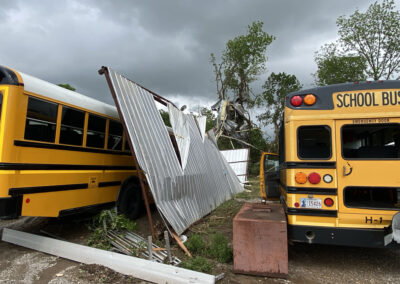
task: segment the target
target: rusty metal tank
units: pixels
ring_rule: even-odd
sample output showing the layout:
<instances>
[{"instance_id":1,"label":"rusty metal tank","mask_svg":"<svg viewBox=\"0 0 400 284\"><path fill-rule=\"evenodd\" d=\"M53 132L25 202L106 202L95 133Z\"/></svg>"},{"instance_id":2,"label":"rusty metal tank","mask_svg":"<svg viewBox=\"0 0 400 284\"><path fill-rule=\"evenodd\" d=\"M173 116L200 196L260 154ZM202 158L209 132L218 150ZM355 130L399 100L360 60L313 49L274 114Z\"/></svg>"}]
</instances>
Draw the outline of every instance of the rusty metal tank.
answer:
<instances>
[{"instance_id":1,"label":"rusty metal tank","mask_svg":"<svg viewBox=\"0 0 400 284\"><path fill-rule=\"evenodd\" d=\"M285 213L282 204L245 203L233 220L233 243L234 265L234 272L237 273L275 277L286 278L288 274L288 257L287 234L287 226Z\"/></svg>"}]
</instances>

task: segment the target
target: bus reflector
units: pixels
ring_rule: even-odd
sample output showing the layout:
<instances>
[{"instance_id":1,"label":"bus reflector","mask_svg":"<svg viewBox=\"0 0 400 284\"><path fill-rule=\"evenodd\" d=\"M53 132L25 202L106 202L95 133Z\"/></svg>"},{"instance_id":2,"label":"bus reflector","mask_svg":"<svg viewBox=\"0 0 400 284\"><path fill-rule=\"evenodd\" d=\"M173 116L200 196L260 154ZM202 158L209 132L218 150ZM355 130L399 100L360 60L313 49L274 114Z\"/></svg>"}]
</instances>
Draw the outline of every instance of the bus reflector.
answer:
<instances>
[{"instance_id":1,"label":"bus reflector","mask_svg":"<svg viewBox=\"0 0 400 284\"><path fill-rule=\"evenodd\" d=\"M296 173L295 177L295 181L300 184L302 184L306 183L307 179L307 175L306 174L302 172L297 172L299 173Z\"/></svg>"},{"instance_id":2,"label":"bus reflector","mask_svg":"<svg viewBox=\"0 0 400 284\"><path fill-rule=\"evenodd\" d=\"M26 200L26 203L30 203L30 199L28 197Z\"/></svg>"},{"instance_id":3,"label":"bus reflector","mask_svg":"<svg viewBox=\"0 0 400 284\"><path fill-rule=\"evenodd\" d=\"M324 199L324 203L327 207L331 207L335 204L334 203L333 199L329 198L325 198L327 199Z\"/></svg>"},{"instance_id":4,"label":"bus reflector","mask_svg":"<svg viewBox=\"0 0 400 284\"><path fill-rule=\"evenodd\" d=\"M290 101L291 101L292 106L297 107L301 105L303 100L302 100L301 96L295 95L297 96L293 96Z\"/></svg>"},{"instance_id":5,"label":"bus reflector","mask_svg":"<svg viewBox=\"0 0 400 284\"><path fill-rule=\"evenodd\" d=\"M298 208L300 205L297 201L296 203L295 201L294 206Z\"/></svg>"},{"instance_id":6,"label":"bus reflector","mask_svg":"<svg viewBox=\"0 0 400 284\"><path fill-rule=\"evenodd\" d=\"M317 184L321 181L321 177L318 173L314 172L313 172L309 174L308 179L311 184Z\"/></svg>"},{"instance_id":7,"label":"bus reflector","mask_svg":"<svg viewBox=\"0 0 400 284\"><path fill-rule=\"evenodd\" d=\"M316 97L312 94L307 94L304 98L304 103L309 106L313 105L313 103L314 105L316 101Z\"/></svg>"}]
</instances>

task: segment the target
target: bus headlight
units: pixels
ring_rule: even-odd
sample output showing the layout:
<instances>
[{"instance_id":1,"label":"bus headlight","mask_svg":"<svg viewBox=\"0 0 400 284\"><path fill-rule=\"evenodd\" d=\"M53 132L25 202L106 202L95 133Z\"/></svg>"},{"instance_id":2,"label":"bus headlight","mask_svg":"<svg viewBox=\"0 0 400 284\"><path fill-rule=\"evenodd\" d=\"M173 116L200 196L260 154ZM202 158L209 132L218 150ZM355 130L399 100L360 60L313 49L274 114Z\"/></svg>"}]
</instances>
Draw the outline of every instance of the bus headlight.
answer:
<instances>
[{"instance_id":1,"label":"bus headlight","mask_svg":"<svg viewBox=\"0 0 400 284\"><path fill-rule=\"evenodd\" d=\"M400 212L399 212L395 214L392 220L393 240L400 244Z\"/></svg>"}]
</instances>

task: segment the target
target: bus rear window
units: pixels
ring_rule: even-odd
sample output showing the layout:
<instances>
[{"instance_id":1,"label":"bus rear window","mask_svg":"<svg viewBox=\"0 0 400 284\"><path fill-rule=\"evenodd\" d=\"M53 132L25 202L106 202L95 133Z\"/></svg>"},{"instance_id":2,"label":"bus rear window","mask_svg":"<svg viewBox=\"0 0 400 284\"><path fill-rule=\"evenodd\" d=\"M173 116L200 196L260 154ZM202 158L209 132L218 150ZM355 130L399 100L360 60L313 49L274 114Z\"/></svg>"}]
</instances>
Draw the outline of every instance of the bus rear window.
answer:
<instances>
[{"instance_id":1,"label":"bus rear window","mask_svg":"<svg viewBox=\"0 0 400 284\"><path fill-rule=\"evenodd\" d=\"M48 102L38 99L29 96L28 103L27 116L26 120L25 133L24 138L30 140L42 141L49 142L55 142L56 125L58 108L58 104Z\"/></svg>"},{"instance_id":2,"label":"bus rear window","mask_svg":"<svg viewBox=\"0 0 400 284\"><path fill-rule=\"evenodd\" d=\"M331 156L331 135L329 126L300 126L297 131L298 141L298 157L301 159L329 159Z\"/></svg>"},{"instance_id":3,"label":"bus rear window","mask_svg":"<svg viewBox=\"0 0 400 284\"><path fill-rule=\"evenodd\" d=\"M341 135L342 143L342 152L343 158L356 159L392 159L400 157L400 124L366 124L362 125L343 125Z\"/></svg>"}]
</instances>

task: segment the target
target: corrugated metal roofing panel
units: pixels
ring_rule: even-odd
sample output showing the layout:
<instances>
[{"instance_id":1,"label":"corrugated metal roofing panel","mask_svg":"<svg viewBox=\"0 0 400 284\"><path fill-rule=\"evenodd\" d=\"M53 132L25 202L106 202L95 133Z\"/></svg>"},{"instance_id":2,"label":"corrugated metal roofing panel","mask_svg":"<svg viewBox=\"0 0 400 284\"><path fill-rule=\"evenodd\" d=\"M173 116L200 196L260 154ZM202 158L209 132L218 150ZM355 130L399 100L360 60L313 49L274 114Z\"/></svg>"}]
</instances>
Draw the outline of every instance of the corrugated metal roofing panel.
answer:
<instances>
[{"instance_id":1,"label":"corrugated metal roofing panel","mask_svg":"<svg viewBox=\"0 0 400 284\"><path fill-rule=\"evenodd\" d=\"M243 190L235 174L222 156L212 140L208 138L203 139L198 126L193 116L184 114L173 106L169 104L170 118L174 134L178 143L183 165L180 164L165 126L151 94L146 90L112 70L108 68L112 85L116 95L116 104L120 111L136 156L139 164L146 177L157 207L176 232L180 234L193 223L212 211L217 206L235 194Z\"/></svg>"},{"instance_id":2,"label":"corrugated metal roofing panel","mask_svg":"<svg viewBox=\"0 0 400 284\"><path fill-rule=\"evenodd\" d=\"M224 150L220 151L221 153L227 161L235 173L238 177L241 183L245 183L247 180L247 175L248 163L249 155L250 151L249 148L244 148L242 149Z\"/></svg>"}]
</instances>

